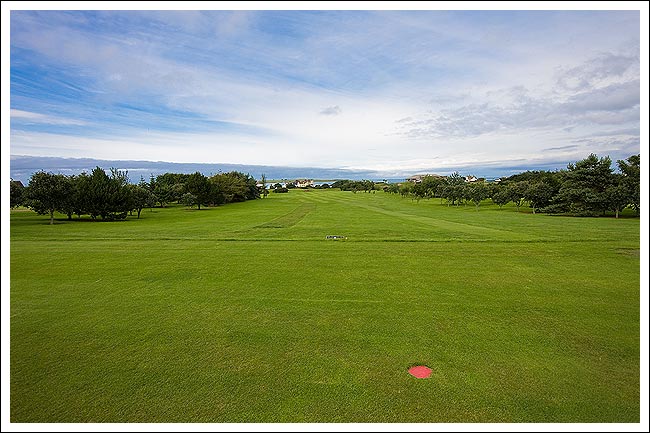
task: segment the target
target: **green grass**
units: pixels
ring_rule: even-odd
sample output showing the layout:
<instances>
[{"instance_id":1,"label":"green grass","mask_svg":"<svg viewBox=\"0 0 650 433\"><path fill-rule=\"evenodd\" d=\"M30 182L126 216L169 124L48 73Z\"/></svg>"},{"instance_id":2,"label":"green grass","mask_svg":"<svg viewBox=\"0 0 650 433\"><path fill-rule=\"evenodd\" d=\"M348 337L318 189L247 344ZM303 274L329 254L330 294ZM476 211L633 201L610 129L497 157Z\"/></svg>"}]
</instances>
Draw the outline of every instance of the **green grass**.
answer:
<instances>
[{"instance_id":1,"label":"green grass","mask_svg":"<svg viewBox=\"0 0 650 433\"><path fill-rule=\"evenodd\" d=\"M417 202L385 194L293 190L287 194L271 194L266 199L197 211L178 207L142 211L142 219L111 223L59 220L51 227L46 217L19 210L11 213L10 405L12 422L640 422L639 219L579 218L533 215L508 207L448 207L435 200ZM417 380L405 371L417 362L433 368L431 379ZM326 235L348 236L346 241L325 240Z\"/></svg>"}]
</instances>

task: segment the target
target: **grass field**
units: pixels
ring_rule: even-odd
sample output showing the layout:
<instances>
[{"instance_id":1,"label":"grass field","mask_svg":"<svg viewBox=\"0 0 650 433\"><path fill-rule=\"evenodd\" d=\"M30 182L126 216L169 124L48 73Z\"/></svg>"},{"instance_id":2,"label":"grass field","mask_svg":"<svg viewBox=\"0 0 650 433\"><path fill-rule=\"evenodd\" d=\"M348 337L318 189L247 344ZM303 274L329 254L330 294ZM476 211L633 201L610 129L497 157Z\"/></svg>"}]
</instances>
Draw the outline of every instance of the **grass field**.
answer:
<instances>
[{"instance_id":1,"label":"grass field","mask_svg":"<svg viewBox=\"0 0 650 433\"><path fill-rule=\"evenodd\" d=\"M266 199L197 211L178 207L142 211L142 219L111 223L59 220L51 227L46 217L19 210L11 213L11 304L10 405L12 422L639 422L640 257L639 219L579 218L537 215L494 206L449 208L438 200L416 202L387 194L292 190L289 194L272 194ZM406 370L419 362L433 369L430 379L414 379ZM327 235L348 236L346 241L325 241Z\"/></svg>"}]
</instances>

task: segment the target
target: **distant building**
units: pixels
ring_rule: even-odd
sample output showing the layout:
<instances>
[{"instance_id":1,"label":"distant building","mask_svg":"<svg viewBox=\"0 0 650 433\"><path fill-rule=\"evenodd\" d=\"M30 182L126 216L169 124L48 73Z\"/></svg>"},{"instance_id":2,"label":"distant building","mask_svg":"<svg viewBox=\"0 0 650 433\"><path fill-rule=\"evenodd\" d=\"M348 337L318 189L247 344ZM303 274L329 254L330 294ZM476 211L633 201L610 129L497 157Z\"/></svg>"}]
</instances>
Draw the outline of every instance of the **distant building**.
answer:
<instances>
[{"instance_id":1,"label":"distant building","mask_svg":"<svg viewBox=\"0 0 650 433\"><path fill-rule=\"evenodd\" d=\"M477 177L470 175L465 177L465 182L471 183L475 182L479 180Z\"/></svg>"},{"instance_id":2,"label":"distant building","mask_svg":"<svg viewBox=\"0 0 650 433\"><path fill-rule=\"evenodd\" d=\"M314 182L313 179L296 179L294 183L296 187L301 188L309 187L314 186Z\"/></svg>"}]
</instances>

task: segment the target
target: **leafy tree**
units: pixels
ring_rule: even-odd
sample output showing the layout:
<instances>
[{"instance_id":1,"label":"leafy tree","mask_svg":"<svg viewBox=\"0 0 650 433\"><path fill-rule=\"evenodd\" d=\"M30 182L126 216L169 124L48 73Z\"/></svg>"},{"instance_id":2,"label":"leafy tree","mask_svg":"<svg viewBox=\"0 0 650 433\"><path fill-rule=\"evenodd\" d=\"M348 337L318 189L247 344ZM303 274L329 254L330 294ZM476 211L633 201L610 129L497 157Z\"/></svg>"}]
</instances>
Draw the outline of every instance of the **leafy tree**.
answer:
<instances>
[{"instance_id":1,"label":"leafy tree","mask_svg":"<svg viewBox=\"0 0 650 433\"><path fill-rule=\"evenodd\" d=\"M623 176L622 183L623 186L626 190L629 197L629 202L635 210L638 216L640 213L640 154L630 156L625 161L621 160L617 161L618 166Z\"/></svg>"},{"instance_id":2,"label":"leafy tree","mask_svg":"<svg viewBox=\"0 0 650 433\"><path fill-rule=\"evenodd\" d=\"M392 184L388 184L384 189L384 191L388 193L399 194L400 190L399 189L399 185L396 183L390 183Z\"/></svg>"},{"instance_id":3,"label":"leafy tree","mask_svg":"<svg viewBox=\"0 0 650 433\"><path fill-rule=\"evenodd\" d=\"M511 196L510 192L504 184L499 186L495 187L492 193L491 200L501 208L506 204L510 202Z\"/></svg>"},{"instance_id":4,"label":"leafy tree","mask_svg":"<svg viewBox=\"0 0 650 433\"><path fill-rule=\"evenodd\" d=\"M11 178L10 187L10 207L13 208L20 206L23 202L24 198L24 192L25 188L20 181L15 181Z\"/></svg>"},{"instance_id":5,"label":"leafy tree","mask_svg":"<svg viewBox=\"0 0 650 433\"><path fill-rule=\"evenodd\" d=\"M225 173L220 173L209 178L213 188L212 192L215 204L238 202L260 198L260 194L257 183L253 177L236 171Z\"/></svg>"},{"instance_id":6,"label":"leafy tree","mask_svg":"<svg viewBox=\"0 0 650 433\"><path fill-rule=\"evenodd\" d=\"M375 189L375 185L373 181L369 180L365 180L361 181L361 188L365 193L376 190Z\"/></svg>"},{"instance_id":7,"label":"leafy tree","mask_svg":"<svg viewBox=\"0 0 650 433\"><path fill-rule=\"evenodd\" d=\"M596 215L600 212L604 214L608 206L605 191L614 184L613 170L611 166L611 161L610 157L598 158L595 154L591 154L586 158L573 164L569 164L563 176L562 186L553 201L556 208L563 209L576 214L585 216Z\"/></svg>"},{"instance_id":8,"label":"leafy tree","mask_svg":"<svg viewBox=\"0 0 650 433\"><path fill-rule=\"evenodd\" d=\"M141 183L137 185L129 185L131 192L133 207L137 212L137 217L139 220L142 209L147 206L152 202L152 193L144 186L142 180Z\"/></svg>"},{"instance_id":9,"label":"leafy tree","mask_svg":"<svg viewBox=\"0 0 650 433\"><path fill-rule=\"evenodd\" d=\"M120 171L112 168L110 177L101 167L96 167L91 173L88 180L87 190L86 210L94 220L98 215L104 220L116 220L125 218L130 210L134 209L131 192L129 185L127 172Z\"/></svg>"},{"instance_id":10,"label":"leafy tree","mask_svg":"<svg viewBox=\"0 0 650 433\"><path fill-rule=\"evenodd\" d=\"M413 188L413 184L412 184L408 182L401 184L399 187L399 192L402 197L406 197L412 193Z\"/></svg>"},{"instance_id":11,"label":"leafy tree","mask_svg":"<svg viewBox=\"0 0 650 433\"><path fill-rule=\"evenodd\" d=\"M75 177L75 188L76 196L74 202L74 207L73 212L78 215L79 219L84 214L90 214L90 198L92 195L91 177L85 172L83 172Z\"/></svg>"},{"instance_id":12,"label":"leafy tree","mask_svg":"<svg viewBox=\"0 0 650 433\"><path fill-rule=\"evenodd\" d=\"M265 174L262 174L261 176L262 190L262 197L265 198L266 198L269 193L269 192L266 186L266 178Z\"/></svg>"},{"instance_id":13,"label":"leafy tree","mask_svg":"<svg viewBox=\"0 0 650 433\"><path fill-rule=\"evenodd\" d=\"M443 177L427 175L422 178L421 183L426 191L426 197L429 198L435 197L438 190L439 186L444 184L445 182Z\"/></svg>"},{"instance_id":14,"label":"leafy tree","mask_svg":"<svg viewBox=\"0 0 650 433\"><path fill-rule=\"evenodd\" d=\"M465 194L465 179L458 172L454 172L445 179L444 186L441 191L441 197L447 200L448 205L454 205L461 202Z\"/></svg>"},{"instance_id":15,"label":"leafy tree","mask_svg":"<svg viewBox=\"0 0 650 433\"><path fill-rule=\"evenodd\" d=\"M412 185L412 193L415 198L419 202L420 199L425 198L429 198L429 192L425 185L421 181L420 183L416 183Z\"/></svg>"},{"instance_id":16,"label":"leafy tree","mask_svg":"<svg viewBox=\"0 0 650 433\"><path fill-rule=\"evenodd\" d=\"M518 182L511 183L507 185L507 189L509 196L510 200L514 203L517 208L517 212L525 200L527 191L529 187L529 183L526 181L516 181Z\"/></svg>"},{"instance_id":17,"label":"leafy tree","mask_svg":"<svg viewBox=\"0 0 650 433\"><path fill-rule=\"evenodd\" d=\"M486 199L490 197L490 188L483 182L477 182L473 184L468 189L470 198L474 202L476 206L476 210L478 210L481 202Z\"/></svg>"},{"instance_id":18,"label":"leafy tree","mask_svg":"<svg viewBox=\"0 0 650 433\"><path fill-rule=\"evenodd\" d=\"M607 203L608 208L615 212L615 217L619 219L619 214L624 208L628 206L630 197L628 188L622 182L610 186L606 189L604 193L605 199Z\"/></svg>"},{"instance_id":19,"label":"leafy tree","mask_svg":"<svg viewBox=\"0 0 650 433\"><path fill-rule=\"evenodd\" d=\"M64 175L40 171L32 174L26 193L26 198L28 201L28 206L41 215L49 214L50 218L50 224L53 224L54 217L54 213L57 209L61 208L69 193L70 184Z\"/></svg>"},{"instance_id":20,"label":"leafy tree","mask_svg":"<svg viewBox=\"0 0 650 433\"><path fill-rule=\"evenodd\" d=\"M544 181L540 181L529 185L525 192L525 200L529 202L534 214L535 214L537 209L548 206L551 202L555 193L553 186L550 185Z\"/></svg>"},{"instance_id":21,"label":"leafy tree","mask_svg":"<svg viewBox=\"0 0 650 433\"><path fill-rule=\"evenodd\" d=\"M186 193L182 196L181 197L179 201L180 203L181 204L188 207L192 207L198 203L197 197L191 193L187 192L189 193Z\"/></svg>"},{"instance_id":22,"label":"leafy tree","mask_svg":"<svg viewBox=\"0 0 650 433\"><path fill-rule=\"evenodd\" d=\"M173 200L173 193L171 185L156 182L154 185L153 193L157 199L157 200L161 207L165 208L164 207Z\"/></svg>"},{"instance_id":23,"label":"leafy tree","mask_svg":"<svg viewBox=\"0 0 650 433\"><path fill-rule=\"evenodd\" d=\"M211 199L213 190L208 178L198 171L189 176L186 181L186 190L195 197L195 200L199 210L201 209L201 204L208 205Z\"/></svg>"},{"instance_id":24,"label":"leafy tree","mask_svg":"<svg viewBox=\"0 0 650 433\"><path fill-rule=\"evenodd\" d=\"M185 183L176 183L170 186L170 201L179 201L180 199L187 189Z\"/></svg>"},{"instance_id":25,"label":"leafy tree","mask_svg":"<svg viewBox=\"0 0 650 433\"><path fill-rule=\"evenodd\" d=\"M79 208L78 201L82 200L80 193L78 188L79 184L77 176L64 176L65 187L67 191L65 198L62 201L57 209L60 212L66 214L69 220L71 220L74 213L76 213Z\"/></svg>"}]
</instances>

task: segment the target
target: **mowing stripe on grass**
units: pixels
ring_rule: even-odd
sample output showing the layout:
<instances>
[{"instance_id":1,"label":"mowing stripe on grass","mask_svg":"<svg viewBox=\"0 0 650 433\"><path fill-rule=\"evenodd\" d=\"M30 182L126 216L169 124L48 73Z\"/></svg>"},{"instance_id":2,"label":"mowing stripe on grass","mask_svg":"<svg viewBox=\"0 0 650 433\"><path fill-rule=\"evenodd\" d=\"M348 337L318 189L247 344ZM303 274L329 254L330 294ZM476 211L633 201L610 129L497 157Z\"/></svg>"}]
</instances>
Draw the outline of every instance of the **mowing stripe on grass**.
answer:
<instances>
[{"instance_id":1,"label":"mowing stripe on grass","mask_svg":"<svg viewBox=\"0 0 650 433\"><path fill-rule=\"evenodd\" d=\"M310 203L303 203L292 211L280 217L274 219L266 223L256 226L258 228L286 228L291 227L295 225L299 222L308 214L316 208L316 204Z\"/></svg>"}]
</instances>

